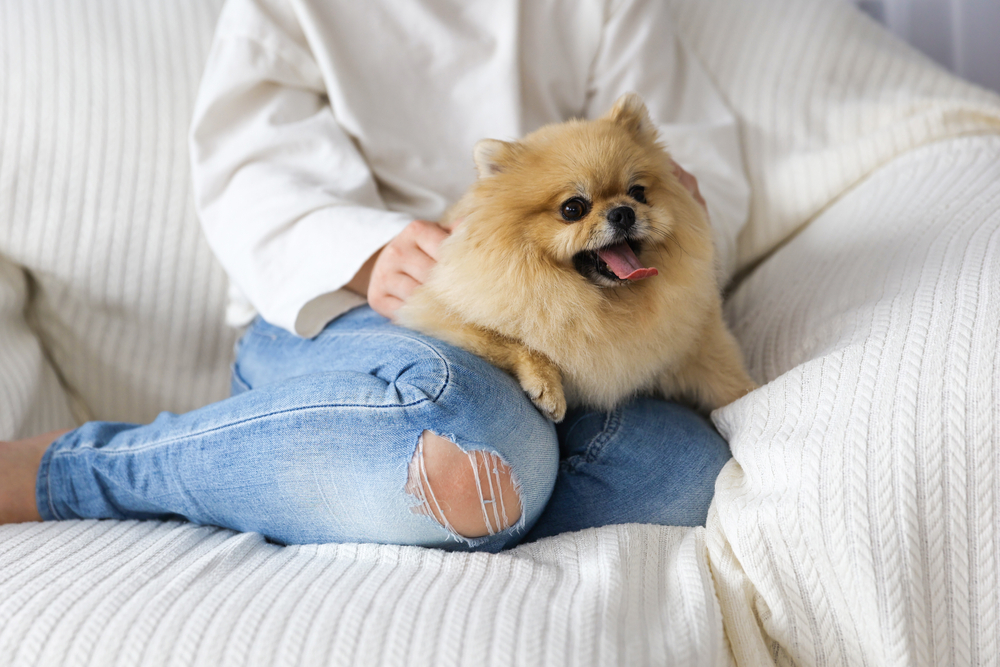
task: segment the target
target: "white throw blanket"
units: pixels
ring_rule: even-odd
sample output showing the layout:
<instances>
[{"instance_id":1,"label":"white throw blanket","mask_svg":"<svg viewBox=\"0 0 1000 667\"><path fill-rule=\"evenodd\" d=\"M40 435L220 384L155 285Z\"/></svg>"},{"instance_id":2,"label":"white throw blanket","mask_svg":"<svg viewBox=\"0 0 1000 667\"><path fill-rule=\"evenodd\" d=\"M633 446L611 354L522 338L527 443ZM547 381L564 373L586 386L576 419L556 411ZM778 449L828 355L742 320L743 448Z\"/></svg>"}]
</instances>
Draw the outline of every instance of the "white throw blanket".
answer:
<instances>
[{"instance_id":1,"label":"white throw blanket","mask_svg":"<svg viewBox=\"0 0 1000 667\"><path fill-rule=\"evenodd\" d=\"M75 521L59 525L28 524L3 530L0 552L0 665L197 665L207 667L238 665L672 665L696 667L729 664L718 605L712 589L702 529L617 526L564 535L497 555L453 554L431 549L370 545L274 546L258 536L180 523Z\"/></svg>"},{"instance_id":2,"label":"white throw blanket","mask_svg":"<svg viewBox=\"0 0 1000 667\"><path fill-rule=\"evenodd\" d=\"M770 383L715 415L735 454L720 477L707 533L727 634L740 664L855 665L989 665L1000 656L1000 329L1000 137L956 139L914 151L887 166L834 205L754 273L732 298L728 309L754 375Z\"/></svg>"}]
</instances>

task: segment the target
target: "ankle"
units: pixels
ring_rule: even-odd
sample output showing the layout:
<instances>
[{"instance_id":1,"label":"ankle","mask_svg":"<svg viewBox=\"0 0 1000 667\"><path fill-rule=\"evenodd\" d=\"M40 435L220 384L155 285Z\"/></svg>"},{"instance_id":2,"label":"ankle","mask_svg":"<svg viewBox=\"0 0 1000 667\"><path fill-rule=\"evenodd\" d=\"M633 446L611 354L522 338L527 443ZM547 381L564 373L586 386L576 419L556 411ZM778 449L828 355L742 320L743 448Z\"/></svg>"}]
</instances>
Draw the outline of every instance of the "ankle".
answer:
<instances>
[{"instance_id":1,"label":"ankle","mask_svg":"<svg viewBox=\"0 0 1000 667\"><path fill-rule=\"evenodd\" d=\"M0 440L0 524L42 520L35 499L36 480L42 457L52 442L68 430L61 430L22 440L6 442Z\"/></svg>"}]
</instances>

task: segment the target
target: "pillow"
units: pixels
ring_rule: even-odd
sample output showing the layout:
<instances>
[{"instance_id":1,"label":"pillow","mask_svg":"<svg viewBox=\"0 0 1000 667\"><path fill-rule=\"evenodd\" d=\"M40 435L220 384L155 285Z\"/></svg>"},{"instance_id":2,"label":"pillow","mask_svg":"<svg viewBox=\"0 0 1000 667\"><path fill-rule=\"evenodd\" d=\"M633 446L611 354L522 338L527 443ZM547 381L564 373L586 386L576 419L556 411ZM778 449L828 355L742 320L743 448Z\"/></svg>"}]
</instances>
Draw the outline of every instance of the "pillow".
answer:
<instances>
[{"instance_id":1,"label":"pillow","mask_svg":"<svg viewBox=\"0 0 1000 667\"><path fill-rule=\"evenodd\" d=\"M148 422L161 410L186 411L228 395L228 365L235 333L224 325L226 278L202 238L191 200L186 135L195 92L222 0L180 0L169 2L37 0L7 4L3 9L0 96L0 254L30 272L36 288L28 309L65 383L79 395L88 418ZM18 394L26 400L42 386Z\"/></svg>"},{"instance_id":2,"label":"pillow","mask_svg":"<svg viewBox=\"0 0 1000 667\"><path fill-rule=\"evenodd\" d=\"M826 0L765 0L747 3L730 0L673 0L679 36L701 60L740 122L746 171L752 191L749 219L737 242L737 266L746 271L848 189L883 164L913 148L948 137L973 133L1000 132L1000 97L958 79L891 35L849 3Z\"/></svg>"},{"instance_id":3,"label":"pillow","mask_svg":"<svg viewBox=\"0 0 1000 667\"><path fill-rule=\"evenodd\" d=\"M28 292L26 276L20 268L0 257L0 440L14 439L74 426L67 399L52 368L45 358L42 347L24 320L24 308Z\"/></svg>"},{"instance_id":4,"label":"pillow","mask_svg":"<svg viewBox=\"0 0 1000 667\"><path fill-rule=\"evenodd\" d=\"M739 664L889 665L985 664L996 659L1000 624L1000 280L1000 136L954 139L914 151L886 166L833 205L750 276L729 301L728 312L755 378L767 385L713 415L722 433L729 439L734 457L719 478L707 538L728 637Z\"/></svg>"}]
</instances>

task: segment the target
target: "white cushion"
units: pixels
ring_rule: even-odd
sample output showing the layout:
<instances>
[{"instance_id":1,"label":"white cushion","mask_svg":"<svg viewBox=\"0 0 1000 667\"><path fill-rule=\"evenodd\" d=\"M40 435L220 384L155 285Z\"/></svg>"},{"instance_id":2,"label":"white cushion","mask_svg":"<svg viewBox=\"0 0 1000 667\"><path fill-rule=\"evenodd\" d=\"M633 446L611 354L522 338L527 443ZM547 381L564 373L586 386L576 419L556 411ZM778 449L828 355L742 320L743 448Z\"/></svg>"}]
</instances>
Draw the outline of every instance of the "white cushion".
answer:
<instances>
[{"instance_id":1,"label":"white cushion","mask_svg":"<svg viewBox=\"0 0 1000 667\"><path fill-rule=\"evenodd\" d=\"M0 70L3 74L0 96L0 255L30 271L38 287L30 307L40 334L63 378L92 418L123 421L151 421L160 410L186 411L228 395L228 367L235 333L224 326L226 279L202 238L191 200L186 136L194 96L221 0L180 0L168 2L36 0L0 6Z\"/></svg>"},{"instance_id":2,"label":"white cushion","mask_svg":"<svg viewBox=\"0 0 1000 667\"><path fill-rule=\"evenodd\" d=\"M455 554L433 549L356 544L282 547L267 543L258 535L170 523L74 521L0 528L0 662L6 665L251 665L580 665L661 665L726 667L730 662L705 551L704 529L616 526L563 535L499 554Z\"/></svg>"},{"instance_id":3,"label":"white cushion","mask_svg":"<svg viewBox=\"0 0 1000 667\"><path fill-rule=\"evenodd\" d=\"M755 378L768 384L715 414L716 422L731 444L734 458L720 476L707 537L728 636L739 664L858 665L988 664L997 659L1000 634L1000 293L1000 136L958 139L928 146L896 160L837 202L757 270L729 301L729 312Z\"/></svg>"},{"instance_id":4,"label":"white cushion","mask_svg":"<svg viewBox=\"0 0 1000 667\"><path fill-rule=\"evenodd\" d=\"M929 142L964 134L1000 131L1000 96L961 81L888 33L849 3L830 0L772 0L748 2L729 0L673 0L682 40L697 54L740 120L746 172L752 188L750 217L737 242L737 266L743 270L753 265L853 185L896 156Z\"/></svg>"},{"instance_id":5,"label":"white cushion","mask_svg":"<svg viewBox=\"0 0 1000 667\"><path fill-rule=\"evenodd\" d=\"M0 257L0 440L20 438L74 425L67 399L52 368L45 358L42 346L25 321L24 312L28 291L27 277L20 268Z\"/></svg>"}]
</instances>

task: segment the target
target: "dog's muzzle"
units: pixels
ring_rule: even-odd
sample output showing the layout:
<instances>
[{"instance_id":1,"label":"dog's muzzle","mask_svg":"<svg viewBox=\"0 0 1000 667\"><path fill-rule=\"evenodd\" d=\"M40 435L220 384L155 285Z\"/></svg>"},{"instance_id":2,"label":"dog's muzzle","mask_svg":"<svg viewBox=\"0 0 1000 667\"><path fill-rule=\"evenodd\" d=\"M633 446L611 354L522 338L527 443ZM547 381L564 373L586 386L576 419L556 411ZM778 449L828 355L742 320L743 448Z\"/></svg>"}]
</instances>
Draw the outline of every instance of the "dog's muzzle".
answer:
<instances>
[{"instance_id":1,"label":"dog's muzzle","mask_svg":"<svg viewBox=\"0 0 1000 667\"><path fill-rule=\"evenodd\" d=\"M634 209L628 206L619 206L609 211L606 217L610 233L609 242L595 249L578 252L573 258L574 268L583 276L599 287L612 287L658 275L657 269L643 266L638 257L642 248L642 241L635 237L636 215Z\"/></svg>"}]
</instances>

